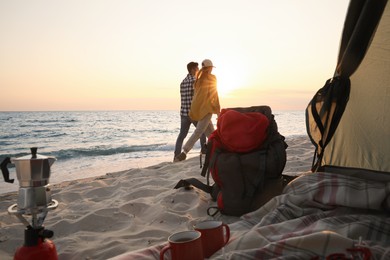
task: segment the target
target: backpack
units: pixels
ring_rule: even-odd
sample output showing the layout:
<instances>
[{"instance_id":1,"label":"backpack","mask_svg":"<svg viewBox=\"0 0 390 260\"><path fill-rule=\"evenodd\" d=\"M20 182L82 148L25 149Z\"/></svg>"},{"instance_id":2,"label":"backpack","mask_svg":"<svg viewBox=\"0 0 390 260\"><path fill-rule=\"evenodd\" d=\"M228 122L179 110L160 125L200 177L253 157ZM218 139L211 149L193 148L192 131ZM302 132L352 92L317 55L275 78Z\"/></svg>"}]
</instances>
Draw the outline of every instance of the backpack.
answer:
<instances>
[{"instance_id":1,"label":"backpack","mask_svg":"<svg viewBox=\"0 0 390 260\"><path fill-rule=\"evenodd\" d=\"M195 178L180 180L174 188L194 186L210 194L213 200L217 202L217 207L210 207L207 212L211 217L220 212L226 215L239 216L257 209L273 197L281 193L288 179L282 177L282 173L286 163L286 147L285 138L278 132L277 125L269 106L255 106L257 107L223 109L217 121L217 128L208 138L206 156L201 175L206 178L207 185ZM210 175L215 182L211 185L209 181Z\"/></svg>"}]
</instances>

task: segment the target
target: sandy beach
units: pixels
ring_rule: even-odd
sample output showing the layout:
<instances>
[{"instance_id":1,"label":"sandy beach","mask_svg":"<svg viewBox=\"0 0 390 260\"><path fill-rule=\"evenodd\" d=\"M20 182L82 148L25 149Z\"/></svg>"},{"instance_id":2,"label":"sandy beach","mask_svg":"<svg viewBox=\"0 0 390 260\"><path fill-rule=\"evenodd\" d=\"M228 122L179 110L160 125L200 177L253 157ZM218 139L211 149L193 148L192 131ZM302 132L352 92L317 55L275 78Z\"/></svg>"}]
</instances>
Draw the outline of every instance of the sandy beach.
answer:
<instances>
[{"instance_id":1,"label":"sandy beach","mask_svg":"<svg viewBox=\"0 0 390 260\"><path fill-rule=\"evenodd\" d=\"M120 255L127 252L165 243L169 235L175 232L191 229L193 224L202 220L211 219L206 212L208 207L215 205L209 195L197 189L187 190L182 189L174 190L175 184L182 178L194 177L201 178L200 171L199 157L195 156L179 163L166 162L151 167L134 169L120 172L108 173L103 176L61 183L52 186L53 193L52 198L59 202L58 208L49 212L44 223L45 228L54 231L54 236L51 240L56 244L59 259L106 259ZM1 259L12 259L16 249L23 244L24 225L15 217L7 213L7 208L17 202L17 193L9 193L1 195L0 206L0 253ZM313 153L313 147L307 137L287 138L287 164L283 174L292 175L298 175L310 170ZM229 224L236 222L239 218L217 214L214 218Z\"/></svg>"}]
</instances>

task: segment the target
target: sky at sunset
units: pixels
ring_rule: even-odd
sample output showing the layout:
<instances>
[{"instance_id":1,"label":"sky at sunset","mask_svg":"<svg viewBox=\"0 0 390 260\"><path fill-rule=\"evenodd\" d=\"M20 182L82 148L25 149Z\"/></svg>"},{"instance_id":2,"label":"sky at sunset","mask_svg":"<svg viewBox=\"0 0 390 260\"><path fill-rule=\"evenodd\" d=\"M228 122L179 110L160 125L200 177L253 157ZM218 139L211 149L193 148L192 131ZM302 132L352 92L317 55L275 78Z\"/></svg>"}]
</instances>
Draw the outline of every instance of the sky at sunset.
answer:
<instances>
[{"instance_id":1,"label":"sky at sunset","mask_svg":"<svg viewBox=\"0 0 390 260\"><path fill-rule=\"evenodd\" d=\"M69 0L63 1L41 0L0 0L0 86L1 92L0 111L114 110L178 110L180 106L179 84L187 73L186 64L191 61L201 62L205 58L211 59L215 66L213 73L217 76L221 107L239 106L270 105L273 110L303 110L317 90L332 76L336 65L340 39L349 0L243 0L239 1L223 0L199 0L195 1L173 0Z\"/></svg>"}]
</instances>

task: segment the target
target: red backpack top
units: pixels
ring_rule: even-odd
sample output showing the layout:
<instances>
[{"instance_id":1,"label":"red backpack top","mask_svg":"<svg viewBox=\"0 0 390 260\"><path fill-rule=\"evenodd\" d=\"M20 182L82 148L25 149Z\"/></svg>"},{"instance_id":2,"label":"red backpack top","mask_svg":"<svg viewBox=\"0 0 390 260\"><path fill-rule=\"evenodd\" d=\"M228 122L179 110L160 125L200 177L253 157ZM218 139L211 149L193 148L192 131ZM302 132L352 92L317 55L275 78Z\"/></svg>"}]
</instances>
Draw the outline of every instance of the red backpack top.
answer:
<instances>
[{"instance_id":1,"label":"red backpack top","mask_svg":"<svg viewBox=\"0 0 390 260\"><path fill-rule=\"evenodd\" d=\"M222 145L227 151L234 152L249 152L257 148L259 148L267 137L267 132L269 124L269 119L264 114L256 112L251 112L243 113L229 109L222 109L217 122L217 128L213 134L213 136L218 136Z\"/></svg>"}]
</instances>

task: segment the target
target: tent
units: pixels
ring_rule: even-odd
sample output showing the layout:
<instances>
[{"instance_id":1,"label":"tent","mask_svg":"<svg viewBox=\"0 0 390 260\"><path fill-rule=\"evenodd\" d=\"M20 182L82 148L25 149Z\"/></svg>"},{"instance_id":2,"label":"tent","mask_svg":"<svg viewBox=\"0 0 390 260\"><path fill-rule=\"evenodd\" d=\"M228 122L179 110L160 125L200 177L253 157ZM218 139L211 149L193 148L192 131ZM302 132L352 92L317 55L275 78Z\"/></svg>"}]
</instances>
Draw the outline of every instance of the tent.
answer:
<instances>
[{"instance_id":1,"label":"tent","mask_svg":"<svg viewBox=\"0 0 390 260\"><path fill-rule=\"evenodd\" d=\"M306 123L308 135L316 148L315 157L313 161L313 171L320 171L364 174L370 178L377 176L389 176L390 170L390 7L385 0L352 0L349 5L339 50L338 61L333 78L329 79L324 86L315 95L307 107L306 112ZM386 175L369 174L374 172Z\"/></svg>"}]
</instances>

